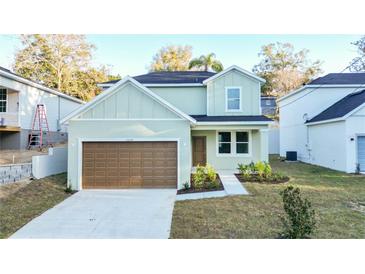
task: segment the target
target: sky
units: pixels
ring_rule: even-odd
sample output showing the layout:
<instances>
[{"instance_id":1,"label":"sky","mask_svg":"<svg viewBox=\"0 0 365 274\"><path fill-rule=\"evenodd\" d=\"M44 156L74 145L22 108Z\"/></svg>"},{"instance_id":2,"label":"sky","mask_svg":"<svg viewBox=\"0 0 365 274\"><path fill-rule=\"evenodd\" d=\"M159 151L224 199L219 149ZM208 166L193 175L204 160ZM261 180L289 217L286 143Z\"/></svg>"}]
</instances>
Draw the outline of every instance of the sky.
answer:
<instances>
[{"instance_id":1,"label":"sky","mask_svg":"<svg viewBox=\"0 0 365 274\"><path fill-rule=\"evenodd\" d=\"M146 73L154 55L161 47L174 44L183 45L191 45L193 49L193 57L198 57L203 54L214 52L216 56L223 64L225 68L234 64L251 71L254 65L260 62L260 58L258 55L262 46L270 43L281 42L288 42L294 45L295 50L298 51L304 48L309 50L308 58L313 61L318 59L323 61L322 67L324 74L332 72L339 72L346 68L353 58L357 56L356 47L351 44L359 39L361 35L251 35L139 35L86 35L87 40L96 46L93 61L95 65L109 65L112 73L124 76L128 75L132 76ZM16 35L0 35L0 66L11 68L14 60L14 55L17 49L21 48L20 42Z\"/></svg>"}]
</instances>

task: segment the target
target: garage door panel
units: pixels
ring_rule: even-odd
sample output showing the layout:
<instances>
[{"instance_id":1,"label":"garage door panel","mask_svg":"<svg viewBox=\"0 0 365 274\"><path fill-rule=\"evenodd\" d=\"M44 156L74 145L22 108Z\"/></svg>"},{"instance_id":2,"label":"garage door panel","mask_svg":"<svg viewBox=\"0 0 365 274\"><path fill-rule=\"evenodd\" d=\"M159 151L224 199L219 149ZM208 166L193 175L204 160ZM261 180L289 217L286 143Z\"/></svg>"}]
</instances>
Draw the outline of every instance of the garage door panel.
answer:
<instances>
[{"instance_id":1,"label":"garage door panel","mask_svg":"<svg viewBox=\"0 0 365 274\"><path fill-rule=\"evenodd\" d=\"M87 142L83 144L83 178L83 188L176 188L177 178L177 142Z\"/></svg>"}]
</instances>

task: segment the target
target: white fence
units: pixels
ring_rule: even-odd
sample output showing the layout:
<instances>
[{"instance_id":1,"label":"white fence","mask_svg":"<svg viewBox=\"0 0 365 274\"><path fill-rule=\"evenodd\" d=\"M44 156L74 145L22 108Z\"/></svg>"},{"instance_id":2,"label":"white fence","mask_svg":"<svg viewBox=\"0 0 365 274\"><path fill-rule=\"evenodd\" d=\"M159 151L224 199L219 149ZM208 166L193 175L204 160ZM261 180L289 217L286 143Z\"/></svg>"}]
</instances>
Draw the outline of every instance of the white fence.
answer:
<instances>
[{"instance_id":1,"label":"white fence","mask_svg":"<svg viewBox=\"0 0 365 274\"><path fill-rule=\"evenodd\" d=\"M32 157L32 173L34 178L38 179L46 177L52 175L62 173L67 171L67 148L63 147L57 147L55 148L49 148L49 152L48 155L41 155Z\"/></svg>"},{"instance_id":2,"label":"white fence","mask_svg":"<svg viewBox=\"0 0 365 274\"><path fill-rule=\"evenodd\" d=\"M280 152L280 132L279 127L272 127L270 128L269 129L268 135L269 143L269 154L279 154Z\"/></svg>"}]
</instances>

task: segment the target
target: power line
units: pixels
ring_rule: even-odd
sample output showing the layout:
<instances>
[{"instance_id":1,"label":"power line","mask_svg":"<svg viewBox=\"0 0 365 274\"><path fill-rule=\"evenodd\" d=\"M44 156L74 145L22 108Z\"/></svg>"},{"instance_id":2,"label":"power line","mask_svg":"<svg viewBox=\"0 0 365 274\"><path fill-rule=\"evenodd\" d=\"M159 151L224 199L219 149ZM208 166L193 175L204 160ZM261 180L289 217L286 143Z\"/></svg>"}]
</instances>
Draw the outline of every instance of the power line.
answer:
<instances>
[{"instance_id":1,"label":"power line","mask_svg":"<svg viewBox=\"0 0 365 274\"><path fill-rule=\"evenodd\" d=\"M327 84L320 84L320 85L314 88L307 93L288 103L281 106L279 107L281 108L291 104L304 97L308 95L314 91L322 87ZM359 57L345 68L338 73L343 73L345 71L353 65L360 61L362 59ZM363 84L361 84L359 88L358 86L356 89L360 88ZM333 77L328 80L332 80L335 78Z\"/></svg>"}]
</instances>

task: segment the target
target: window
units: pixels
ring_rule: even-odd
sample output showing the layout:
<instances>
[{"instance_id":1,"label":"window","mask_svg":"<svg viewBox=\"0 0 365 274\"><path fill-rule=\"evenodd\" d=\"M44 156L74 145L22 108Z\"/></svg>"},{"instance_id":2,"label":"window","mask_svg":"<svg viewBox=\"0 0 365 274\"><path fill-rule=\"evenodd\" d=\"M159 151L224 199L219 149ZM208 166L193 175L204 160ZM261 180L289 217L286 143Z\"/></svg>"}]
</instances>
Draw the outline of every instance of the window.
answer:
<instances>
[{"instance_id":1,"label":"window","mask_svg":"<svg viewBox=\"0 0 365 274\"><path fill-rule=\"evenodd\" d=\"M246 154L249 152L248 145L249 147L248 140L249 142L248 132L236 132L236 153L239 154Z\"/></svg>"},{"instance_id":2,"label":"window","mask_svg":"<svg viewBox=\"0 0 365 274\"><path fill-rule=\"evenodd\" d=\"M230 154L231 152L231 132L219 132L218 135L218 150L219 154Z\"/></svg>"},{"instance_id":3,"label":"window","mask_svg":"<svg viewBox=\"0 0 365 274\"><path fill-rule=\"evenodd\" d=\"M241 100L240 102L241 96L241 88L239 87L227 87L226 90L226 111L240 111L241 109Z\"/></svg>"},{"instance_id":4,"label":"window","mask_svg":"<svg viewBox=\"0 0 365 274\"><path fill-rule=\"evenodd\" d=\"M217 151L218 155L237 156L241 156L250 154L250 149L249 145L250 139L250 135L249 131L226 131L224 132L218 132L217 135L217 147L218 145Z\"/></svg>"},{"instance_id":5,"label":"window","mask_svg":"<svg viewBox=\"0 0 365 274\"><path fill-rule=\"evenodd\" d=\"M0 90L0 112L6 112L7 108L7 90L2 88Z\"/></svg>"}]
</instances>

